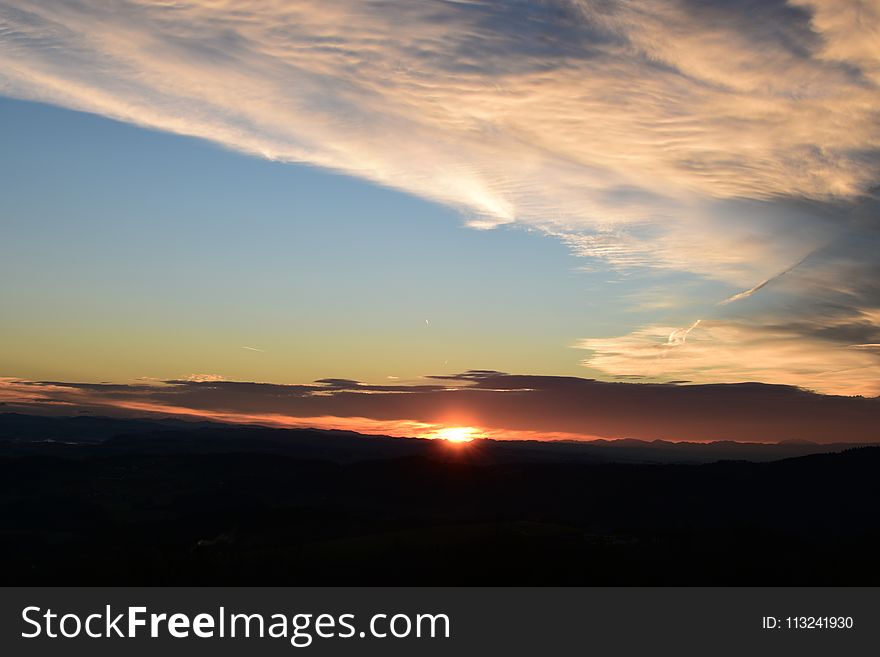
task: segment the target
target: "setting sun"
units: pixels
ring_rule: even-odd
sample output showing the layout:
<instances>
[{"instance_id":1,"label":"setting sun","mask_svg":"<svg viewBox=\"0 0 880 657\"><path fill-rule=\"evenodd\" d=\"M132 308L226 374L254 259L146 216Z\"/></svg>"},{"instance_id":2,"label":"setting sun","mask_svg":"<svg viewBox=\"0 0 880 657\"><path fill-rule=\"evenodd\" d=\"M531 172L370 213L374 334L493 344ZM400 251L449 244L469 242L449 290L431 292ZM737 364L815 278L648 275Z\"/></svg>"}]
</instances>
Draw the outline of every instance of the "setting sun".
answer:
<instances>
[{"instance_id":1,"label":"setting sun","mask_svg":"<svg viewBox=\"0 0 880 657\"><path fill-rule=\"evenodd\" d=\"M479 431L472 427L449 427L440 429L428 436L431 438L440 439L455 443L465 443L470 442L479 437Z\"/></svg>"}]
</instances>

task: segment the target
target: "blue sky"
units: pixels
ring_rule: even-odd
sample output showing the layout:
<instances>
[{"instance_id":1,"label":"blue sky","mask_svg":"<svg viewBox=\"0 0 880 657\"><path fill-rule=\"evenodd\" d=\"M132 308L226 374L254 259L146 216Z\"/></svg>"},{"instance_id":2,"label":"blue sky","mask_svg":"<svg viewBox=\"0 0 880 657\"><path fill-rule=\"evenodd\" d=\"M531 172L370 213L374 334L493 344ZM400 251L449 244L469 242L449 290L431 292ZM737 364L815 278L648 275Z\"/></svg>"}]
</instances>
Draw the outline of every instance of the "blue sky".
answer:
<instances>
[{"instance_id":1,"label":"blue sky","mask_svg":"<svg viewBox=\"0 0 880 657\"><path fill-rule=\"evenodd\" d=\"M613 335L645 319L624 297L638 291L639 280L574 255L561 241L522 227L468 228L458 211L387 188L305 165L278 163L242 154L196 139L143 129L92 115L9 98L0 100L0 171L6 192L0 198L4 238L0 251L0 273L9 284L2 287L4 375L38 379L129 380L138 377L172 378L205 372L238 379L296 383L336 375L371 380L454 372L473 367L547 374L584 373L583 353L572 346L584 335ZM681 284L689 277L667 276L669 284Z\"/></svg>"}]
</instances>

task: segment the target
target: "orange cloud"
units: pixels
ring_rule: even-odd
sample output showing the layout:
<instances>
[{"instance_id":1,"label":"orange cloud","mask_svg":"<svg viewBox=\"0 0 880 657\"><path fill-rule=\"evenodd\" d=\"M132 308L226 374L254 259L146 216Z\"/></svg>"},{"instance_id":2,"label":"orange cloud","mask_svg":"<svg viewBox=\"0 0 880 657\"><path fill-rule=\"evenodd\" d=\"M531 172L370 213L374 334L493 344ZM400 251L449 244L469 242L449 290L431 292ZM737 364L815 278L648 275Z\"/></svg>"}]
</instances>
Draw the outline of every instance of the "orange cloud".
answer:
<instances>
[{"instance_id":1,"label":"orange cloud","mask_svg":"<svg viewBox=\"0 0 880 657\"><path fill-rule=\"evenodd\" d=\"M665 326L650 326L619 337L586 339L579 342L579 346L592 352L585 360L586 364L609 375L665 380L686 379L695 383L732 383L740 381L758 381L799 386L827 394L880 396L880 358L870 350L853 350L852 346L806 335L792 327L751 325L736 321L703 320L686 329ZM674 341L668 336L683 336Z\"/></svg>"},{"instance_id":2,"label":"orange cloud","mask_svg":"<svg viewBox=\"0 0 880 657\"><path fill-rule=\"evenodd\" d=\"M173 382L129 385L31 382L13 378L0 381L0 398L9 410L68 414L79 412L116 416L170 415L225 422L283 427L315 427L399 436L491 438L514 440L629 438L700 441L721 440L772 442L795 439L828 442L875 440L880 398L872 399L817 395L793 387L756 384L722 385L687 385L612 383L568 377L510 375L490 371L474 371L438 378L436 385L378 386L337 379L310 385L284 385L241 382ZM671 344L672 351L694 344L695 328L684 342ZM855 355L866 350L849 350Z\"/></svg>"}]
</instances>

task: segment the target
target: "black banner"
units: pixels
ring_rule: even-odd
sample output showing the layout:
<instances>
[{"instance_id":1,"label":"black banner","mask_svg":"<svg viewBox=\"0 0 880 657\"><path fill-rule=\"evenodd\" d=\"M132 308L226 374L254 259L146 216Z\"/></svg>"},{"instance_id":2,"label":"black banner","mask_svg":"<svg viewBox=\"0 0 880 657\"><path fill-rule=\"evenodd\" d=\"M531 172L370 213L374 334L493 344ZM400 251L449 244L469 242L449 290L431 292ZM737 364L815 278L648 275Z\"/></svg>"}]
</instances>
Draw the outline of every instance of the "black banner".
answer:
<instances>
[{"instance_id":1,"label":"black banner","mask_svg":"<svg viewBox=\"0 0 880 657\"><path fill-rule=\"evenodd\" d=\"M2 594L0 647L5 655L177 655L452 655L645 655L862 655L876 650L879 636L880 588L347 588L6 588Z\"/></svg>"}]
</instances>

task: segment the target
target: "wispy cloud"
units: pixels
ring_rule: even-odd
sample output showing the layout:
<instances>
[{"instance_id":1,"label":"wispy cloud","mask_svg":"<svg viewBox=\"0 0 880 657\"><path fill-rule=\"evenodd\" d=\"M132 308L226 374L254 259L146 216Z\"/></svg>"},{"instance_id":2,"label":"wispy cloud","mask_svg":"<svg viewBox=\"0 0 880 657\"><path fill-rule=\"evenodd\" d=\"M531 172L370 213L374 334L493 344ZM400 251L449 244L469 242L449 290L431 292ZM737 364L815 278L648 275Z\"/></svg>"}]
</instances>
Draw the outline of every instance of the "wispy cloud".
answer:
<instances>
[{"instance_id":1,"label":"wispy cloud","mask_svg":"<svg viewBox=\"0 0 880 657\"><path fill-rule=\"evenodd\" d=\"M766 381L803 387L829 394L880 396L879 354L869 349L852 349L850 345L821 335L829 327L749 323L727 320L703 320L687 328L649 326L622 336L581 340L578 346L591 351L584 363L609 375L666 381L684 378L699 383L733 383L741 381Z\"/></svg>"},{"instance_id":2,"label":"wispy cloud","mask_svg":"<svg viewBox=\"0 0 880 657\"><path fill-rule=\"evenodd\" d=\"M212 382L223 381L224 377L220 375L216 374L192 374L187 376L185 380L192 382Z\"/></svg>"},{"instance_id":3,"label":"wispy cloud","mask_svg":"<svg viewBox=\"0 0 880 657\"><path fill-rule=\"evenodd\" d=\"M880 231L865 230L846 236L771 279L773 283L761 285L762 294L741 295L738 303L707 307L698 326L651 323L621 335L581 340L577 346L590 351L584 363L608 376L642 377L648 380L686 379L697 382L761 381L801 386L830 394L880 395L880 351L867 346L880 343L880 265L874 257L880 247ZM681 339L687 330L687 340Z\"/></svg>"},{"instance_id":4,"label":"wispy cloud","mask_svg":"<svg viewBox=\"0 0 880 657\"><path fill-rule=\"evenodd\" d=\"M135 0L111 6L96 0L46 2L7 0L1 4L0 89L7 94L53 102L156 128L203 137L246 152L284 161L304 161L341 170L463 208L480 227L513 220L581 235L594 255L625 261L633 251L651 259L632 244L647 222L662 240L677 243L718 238L709 203L712 199L843 198L858 196L877 182L878 162L867 153L880 147L874 5L837 15L838 2L737 4L650 1L514 3L393 2L340 0L271 2L242 6L236 2L159 3ZM754 273L765 268L754 262L755 251L740 248L723 256L703 250L703 270L717 257Z\"/></svg>"}]
</instances>

